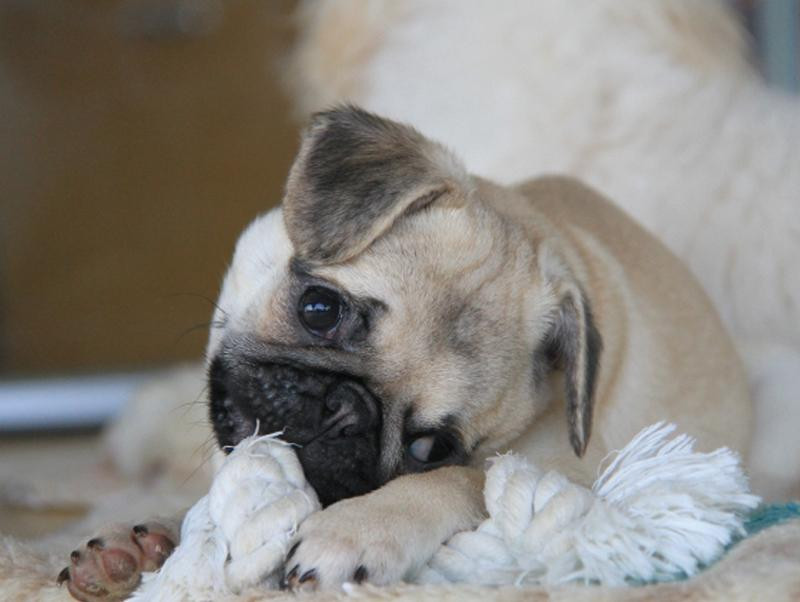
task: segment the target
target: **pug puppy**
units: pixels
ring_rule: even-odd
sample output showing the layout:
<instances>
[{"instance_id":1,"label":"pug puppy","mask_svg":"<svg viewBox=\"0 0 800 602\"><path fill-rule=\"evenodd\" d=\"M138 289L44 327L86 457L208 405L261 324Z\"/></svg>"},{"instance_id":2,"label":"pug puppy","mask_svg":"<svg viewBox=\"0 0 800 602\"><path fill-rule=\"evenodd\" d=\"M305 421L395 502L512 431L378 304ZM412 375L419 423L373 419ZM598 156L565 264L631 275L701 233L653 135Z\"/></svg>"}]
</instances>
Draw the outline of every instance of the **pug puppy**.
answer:
<instances>
[{"instance_id":1,"label":"pug puppy","mask_svg":"<svg viewBox=\"0 0 800 602\"><path fill-rule=\"evenodd\" d=\"M687 269L662 245L603 197L570 178L547 177L506 188L472 175L446 149L411 128L350 106L316 114L304 135L298 157L290 171L282 206L257 219L241 236L222 289L207 350L211 422L222 450L255 433L283 432L283 438L297 444L298 457L325 508L302 524L287 558L285 584L289 588L337 588L346 581L388 584L412 575L454 532L475 527L484 517L481 491L486 457L512 449L545 469L558 469L579 483L590 485L603 458L648 424L667 419L698 438L700 449L727 445L745 454L752 409L740 362L713 308Z\"/></svg>"}]
</instances>

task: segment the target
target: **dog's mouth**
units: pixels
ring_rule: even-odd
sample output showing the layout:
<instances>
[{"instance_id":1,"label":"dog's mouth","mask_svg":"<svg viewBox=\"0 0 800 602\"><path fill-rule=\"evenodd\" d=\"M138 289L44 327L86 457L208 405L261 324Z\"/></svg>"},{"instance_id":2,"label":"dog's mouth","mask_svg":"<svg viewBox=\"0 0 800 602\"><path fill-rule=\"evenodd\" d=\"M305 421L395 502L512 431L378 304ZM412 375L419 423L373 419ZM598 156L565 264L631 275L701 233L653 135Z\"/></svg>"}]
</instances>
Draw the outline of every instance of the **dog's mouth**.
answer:
<instances>
[{"instance_id":1,"label":"dog's mouth","mask_svg":"<svg viewBox=\"0 0 800 602\"><path fill-rule=\"evenodd\" d=\"M380 406L376 398L360 379L351 375L280 363L227 362L217 357L209 367L210 417L219 444L225 451L250 435L282 432L281 438L297 445L297 453L309 481L316 491L324 506L341 499L366 493L380 486L377 468L379 463L381 420Z\"/></svg>"}]
</instances>

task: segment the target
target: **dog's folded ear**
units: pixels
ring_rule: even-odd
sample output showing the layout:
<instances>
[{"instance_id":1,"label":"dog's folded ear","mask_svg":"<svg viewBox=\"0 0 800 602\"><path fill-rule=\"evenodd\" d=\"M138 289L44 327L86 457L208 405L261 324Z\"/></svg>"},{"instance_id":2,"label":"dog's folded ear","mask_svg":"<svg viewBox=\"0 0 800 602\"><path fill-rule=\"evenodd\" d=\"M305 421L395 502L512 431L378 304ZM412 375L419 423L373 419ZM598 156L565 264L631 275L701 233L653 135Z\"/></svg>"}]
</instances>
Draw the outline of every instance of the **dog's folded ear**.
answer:
<instances>
[{"instance_id":1,"label":"dog's folded ear","mask_svg":"<svg viewBox=\"0 0 800 602\"><path fill-rule=\"evenodd\" d=\"M577 456L582 456L586 450L591 432L595 386L602 349L602 338L595 325L589 301L579 283L572 276L566 275L554 286L558 300L551 325L544 342L544 350L552 366L563 371L565 380L564 389L570 442Z\"/></svg>"},{"instance_id":2,"label":"dog's folded ear","mask_svg":"<svg viewBox=\"0 0 800 602\"><path fill-rule=\"evenodd\" d=\"M469 186L465 169L444 147L427 139L411 127L388 120L352 106L343 106L314 116L302 139L300 151L290 172L283 204L283 212L288 234L300 259L319 264L343 262L357 255L388 229L401 215L427 206L446 195L450 199L464 195Z\"/></svg>"}]
</instances>

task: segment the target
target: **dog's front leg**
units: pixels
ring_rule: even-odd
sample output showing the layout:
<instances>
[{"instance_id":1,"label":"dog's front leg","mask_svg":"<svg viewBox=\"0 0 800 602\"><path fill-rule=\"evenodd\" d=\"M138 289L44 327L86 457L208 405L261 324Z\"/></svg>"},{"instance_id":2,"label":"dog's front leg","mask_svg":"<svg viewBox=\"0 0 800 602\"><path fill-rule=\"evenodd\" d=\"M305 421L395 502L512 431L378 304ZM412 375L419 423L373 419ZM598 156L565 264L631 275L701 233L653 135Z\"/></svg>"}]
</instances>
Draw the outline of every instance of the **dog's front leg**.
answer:
<instances>
[{"instance_id":1,"label":"dog's front leg","mask_svg":"<svg viewBox=\"0 0 800 602\"><path fill-rule=\"evenodd\" d=\"M444 467L429 472L402 476L391 481L379 489L363 496L342 500L311 516L300 526L296 543L287 555L285 585L291 589L333 589L345 582L369 582L380 585L396 582L415 573L436 551L442 543L459 531L474 528L485 516L482 492L484 475L481 471L464 467Z\"/></svg>"}]
</instances>

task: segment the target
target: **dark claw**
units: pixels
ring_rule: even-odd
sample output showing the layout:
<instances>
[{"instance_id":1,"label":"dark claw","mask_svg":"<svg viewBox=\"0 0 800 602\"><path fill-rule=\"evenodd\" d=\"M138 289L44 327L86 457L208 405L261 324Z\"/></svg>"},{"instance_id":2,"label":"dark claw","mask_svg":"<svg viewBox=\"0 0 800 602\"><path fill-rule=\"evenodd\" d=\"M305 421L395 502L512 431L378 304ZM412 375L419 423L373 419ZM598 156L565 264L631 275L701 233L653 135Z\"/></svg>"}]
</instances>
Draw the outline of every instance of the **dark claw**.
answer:
<instances>
[{"instance_id":1,"label":"dark claw","mask_svg":"<svg viewBox=\"0 0 800 602\"><path fill-rule=\"evenodd\" d=\"M144 525L136 525L132 527L132 529L133 533L138 537L142 537L148 535L149 532L147 527Z\"/></svg>"},{"instance_id":2,"label":"dark claw","mask_svg":"<svg viewBox=\"0 0 800 602\"><path fill-rule=\"evenodd\" d=\"M61 585L66 581L70 580L70 574L69 567L65 567L59 574L57 578L57 583L59 586Z\"/></svg>"},{"instance_id":3,"label":"dark claw","mask_svg":"<svg viewBox=\"0 0 800 602\"><path fill-rule=\"evenodd\" d=\"M280 589L287 590L290 586L290 582L296 577L299 570L299 565L295 565L281 580L279 585Z\"/></svg>"},{"instance_id":4,"label":"dark claw","mask_svg":"<svg viewBox=\"0 0 800 602\"><path fill-rule=\"evenodd\" d=\"M353 581L358 584L359 584L366 580L368 576L368 571L364 565L359 565L356 570L353 576Z\"/></svg>"},{"instance_id":5,"label":"dark claw","mask_svg":"<svg viewBox=\"0 0 800 602\"><path fill-rule=\"evenodd\" d=\"M286 561L290 560L297 550L301 542L302 541L297 541L289 550L286 557Z\"/></svg>"},{"instance_id":6,"label":"dark claw","mask_svg":"<svg viewBox=\"0 0 800 602\"><path fill-rule=\"evenodd\" d=\"M101 550L103 547L103 540L100 538L92 538L94 539L90 539L87 543L87 547L91 549Z\"/></svg>"},{"instance_id":7,"label":"dark claw","mask_svg":"<svg viewBox=\"0 0 800 602\"><path fill-rule=\"evenodd\" d=\"M315 569L313 569L306 571L299 579L299 583L302 583L301 584L313 579L316 579L316 573Z\"/></svg>"},{"instance_id":8,"label":"dark claw","mask_svg":"<svg viewBox=\"0 0 800 602\"><path fill-rule=\"evenodd\" d=\"M80 552L76 550L73 550L70 554L70 558L72 563L75 564L80 560Z\"/></svg>"}]
</instances>

